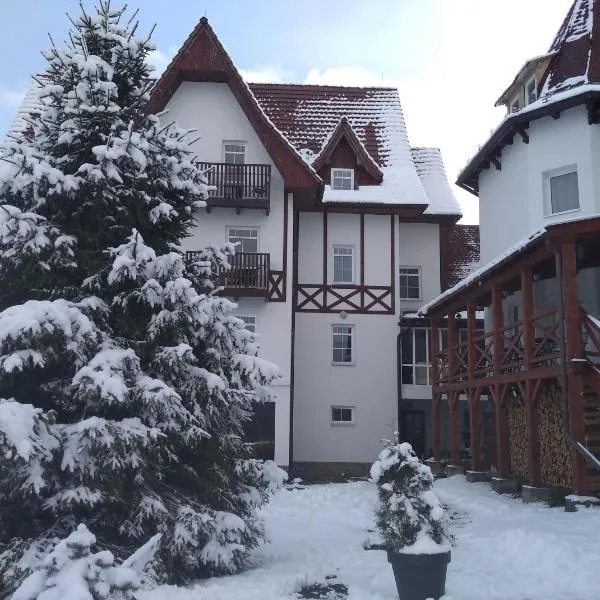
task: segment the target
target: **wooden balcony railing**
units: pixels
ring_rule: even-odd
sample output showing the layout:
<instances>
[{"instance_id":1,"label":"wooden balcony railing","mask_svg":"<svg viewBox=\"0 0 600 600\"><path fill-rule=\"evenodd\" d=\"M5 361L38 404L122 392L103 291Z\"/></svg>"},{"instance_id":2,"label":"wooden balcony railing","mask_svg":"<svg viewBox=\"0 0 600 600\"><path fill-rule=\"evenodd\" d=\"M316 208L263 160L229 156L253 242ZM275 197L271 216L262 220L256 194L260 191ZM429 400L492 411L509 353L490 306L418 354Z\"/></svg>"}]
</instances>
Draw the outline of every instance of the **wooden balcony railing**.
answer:
<instances>
[{"instance_id":1,"label":"wooden balcony railing","mask_svg":"<svg viewBox=\"0 0 600 600\"><path fill-rule=\"evenodd\" d=\"M215 188L209 192L208 206L232 207L237 209L248 208L255 208L269 210L270 204L271 166L264 164L238 164L201 162L200 166L207 178L209 185Z\"/></svg>"},{"instance_id":2,"label":"wooden balcony railing","mask_svg":"<svg viewBox=\"0 0 600 600\"><path fill-rule=\"evenodd\" d=\"M267 296L270 280L270 253L237 253L229 258L230 269L220 269L217 274L217 285L224 288L223 294L239 297L244 296ZM199 252L193 251L188 251L185 256L189 262L198 258Z\"/></svg>"}]
</instances>

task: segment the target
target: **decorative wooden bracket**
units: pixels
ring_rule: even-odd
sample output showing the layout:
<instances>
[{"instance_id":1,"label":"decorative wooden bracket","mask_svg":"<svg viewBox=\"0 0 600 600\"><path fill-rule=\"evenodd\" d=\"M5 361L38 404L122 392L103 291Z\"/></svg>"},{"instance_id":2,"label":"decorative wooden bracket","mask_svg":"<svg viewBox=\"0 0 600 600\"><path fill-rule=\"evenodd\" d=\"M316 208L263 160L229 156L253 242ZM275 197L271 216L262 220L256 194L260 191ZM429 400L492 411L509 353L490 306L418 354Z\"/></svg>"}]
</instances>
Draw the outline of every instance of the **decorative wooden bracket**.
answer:
<instances>
[{"instance_id":1,"label":"decorative wooden bracket","mask_svg":"<svg viewBox=\"0 0 600 600\"><path fill-rule=\"evenodd\" d=\"M517 130L522 139L525 144L529 144L529 137L527 133L526 128L525 126L519 126Z\"/></svg>"},{"instance_id":2,"label":"decorative wooden bracket","mask_svg":"<svg viewBox=\"0 0 600 600\"><path fill-rule=\"evenodd\" d=\"M501 165L500 161L498 157L491 157L490 160L494 165L496 169L496 170L500 171L501 169Z\"/></svg>"}]
</instances>

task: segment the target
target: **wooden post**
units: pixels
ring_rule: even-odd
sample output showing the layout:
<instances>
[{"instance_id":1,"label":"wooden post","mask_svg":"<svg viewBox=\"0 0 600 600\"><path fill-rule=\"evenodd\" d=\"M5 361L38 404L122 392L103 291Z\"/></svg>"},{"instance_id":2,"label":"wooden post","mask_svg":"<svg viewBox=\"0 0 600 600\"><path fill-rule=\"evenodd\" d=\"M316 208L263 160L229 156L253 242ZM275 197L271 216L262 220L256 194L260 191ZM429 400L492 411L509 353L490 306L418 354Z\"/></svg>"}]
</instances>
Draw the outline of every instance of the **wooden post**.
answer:
<instances>
[{"instance_id":1,"label":"wooden post","mask_svg":"<svg viewBox=\"0 0 600 600\"><path fill-rule=\"evenodd\" d=\"M564 301L566 355L567 369L567 392L569 416L570 436L574 441L584 443L585 437L583 386L583 377L581 373L574 372L571 367L573 359L581 358L583 354L581 335L581 322L577 275L576 243L572 241L561 244L563 289ZM582 495L587 494L587 465L585 459L580 453L572 449L572 466L573 486L576 493Z\"/></svg>"},{"instance_id":2,"label":"wooden post","mask_svg":"<svg viewBox=\"0 0 600 600\"><path fill-rule=\"evenodd\" d=\"M433 390L432 398L433 420L434 456L437 461L441 460L441 451L440 394L435 391L439 384L438 365L438 357L439 347L438 340L439 332L436 319L431 318L430 343L431 379Z\"/></svg>"},{"instance_id":3,"label":"wooden post","mask_svg":"<svg viewBox=\"0 0 600 600\"><path fill-rule=\"evenodd\" d=\"M450 391L449 396L450 429L451 453L451 463L458 466L461 464L460 455L459 427L458 410L458 401L459 393Z\"/></svg>"},{"instance_id":4,"label":"wooden post","mask_svg":"<svg viewBox=\"0 0 600 600\"><path fill-rule=\"evenodd\" d=\"M470 434L471 456L471 469L474 471L481 471L480 448L479 438L480 434L480 391L477 387L476 389L469 390L468 396L469 400Z\"/></svg>"},{"instance_id":5,"label":"wooden post","mask_svg":"<svg viewBox=\"0 0 600 600\"><path fill-rule=\"evenodd\" d=\"M506 402L506 385L497 384L493 388L493 394L495 405L496 447L496 461L499 477L507 477L509 473L509 451L508 418ZM493 376L496 377L500 375L501 366L504 354L504 338L501 331L503 324L503 316L501 290L496 284L492 289L492 309L494 356L494 367Z\"/></svg>"},{"instance_id":6,"label":"wooden post","mask_svg":"<svg viewBox=\"0 0 600 600\"><path fill-rule=\"evenodd\" d=\"M450 425L451 455L451 460L453 465L460 465L459 417L458 412L458 404L459 392L449 391ZM450 386L455 382L457 367L457 357L458 333L456 323L455 312L448 313L448 360L449 380Z\"/></svg>"},{"instance_id":7,"label":"wooden post","mask_svg":"<svg viewBox=\"0 0 600 600\"><path fill-rule=\"evenodd\" d=\"M534 391L535 380L527 379L524 385L519 387L524 395L527 421L528 463L529 481L532 486L541 484L540 463L539 432L539 418L537 404L537 395ZM525 267L521 272L521 297L524 364L525 370L529 371L533 368L534 336L533 318L534 312L533 285L533 275L531 267Z\"/></svg>"}]
</instances>

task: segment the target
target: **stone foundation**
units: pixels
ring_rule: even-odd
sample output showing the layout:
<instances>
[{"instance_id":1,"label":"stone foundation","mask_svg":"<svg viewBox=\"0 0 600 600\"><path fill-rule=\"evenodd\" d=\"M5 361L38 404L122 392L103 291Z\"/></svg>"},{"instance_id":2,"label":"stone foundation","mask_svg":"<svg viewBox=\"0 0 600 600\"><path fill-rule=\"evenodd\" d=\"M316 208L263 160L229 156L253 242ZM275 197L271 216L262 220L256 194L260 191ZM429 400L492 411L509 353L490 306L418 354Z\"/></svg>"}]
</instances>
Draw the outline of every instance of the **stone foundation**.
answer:
<instances>
[{"instance_id":1,"label":"stone foundation","mask_svg":"<svg viewBox=\"0 0 600 600\"><path fill-rule=\"evenodd\" d=\"M291 471L294 478L300 478L307 483L344 482L356 478L366 478L370 476L371 463L324 462L295 462Z\"/></svg>"},{"instance_id":2,"label":"stone foundation","mask_svg":"<svg viewBox=\"0 0 600 600\"><path fill-rule=\"evenodd\" d=\"M565 512L576 512L580 508L589 508L593 507L596 508L600 508L600 499L596 497L590 496L582 496L570 495L565 497Z\"/></svg>"},{"instance_id":3,"label":"stone foundation","mask_svg":"<svg viewBox=\"0 0 600 600\"><path fill-rule=\"evenodd\" d=\"M489 482L491 478L488 472L482 471L466 471L466 480L471 483L484 482Z\"/></svg>"},{"instance_id":4,"label":"stone foundation","mask_svg":"<svg viewBox=\"0 0 600 600\"><path fill-rule=\"evenodd\" d=\"M526 485L522 485L521 495L523 503L542 502L551 503L553 498L552 489L548 487L537 487Z\"/></svg>"},{"instance_id":5,"label":"stone foundation","mask_svg":"<svg viewBox=\"0 0 600 600\"><path fill-rule=\"evenodd\" d=\"M505 494L518 495L520 491L520 486L518 481L514 479L506 478L493 477L491 483L493 490L500 494Z\"/></svg>"},{"instance_id":6,"label":"stone foundation","mask_svg":"<svg viewBox=\"0 0 600 600\"><path fill-rule=\"evenodd\" d=\"M454 465L448 464L445 469L445 473L449 476L458 475L462 475L466 472L465 471L464 467L461 465Z\"/></svg>"}]
</instances>

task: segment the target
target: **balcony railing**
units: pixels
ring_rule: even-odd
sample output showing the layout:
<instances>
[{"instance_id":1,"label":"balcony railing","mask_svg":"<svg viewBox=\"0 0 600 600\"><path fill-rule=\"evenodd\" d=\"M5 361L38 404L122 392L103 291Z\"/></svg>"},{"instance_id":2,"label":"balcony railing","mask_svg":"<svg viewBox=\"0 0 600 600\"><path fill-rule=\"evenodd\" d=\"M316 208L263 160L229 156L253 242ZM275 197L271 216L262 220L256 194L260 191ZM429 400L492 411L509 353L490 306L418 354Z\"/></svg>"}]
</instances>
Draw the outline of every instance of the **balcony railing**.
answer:
<instances>
[{"instance_id":1,"label":"balcony railing","mask_svg":"<svg viewBox=\"0 0 600 600\"><path fill-rule=\"evenodd\" d=\"M220 269L217 275L217 285L224 288L223 294L233 296L266 296L269 285L270 261L270 253L237 253L229 258L230 269ZM192 261L196 259L199 253L194 251L187 251L186 256L187 260Z\"/></svg>"},{"instance_id":2,"label":"balcony railing","mask_svg":"<svg viewBox=\"0 0 600 600\"><path fill-rule=\"evenodd\" d=\"M214 189L209 193L208 206L232 207L237 209L246 208L256 208L269 210L270 202L271 166L263 164L246 164L212 163L202 162L199 167L204 171L209 183Z\"/></svg>"}]
</instances>

